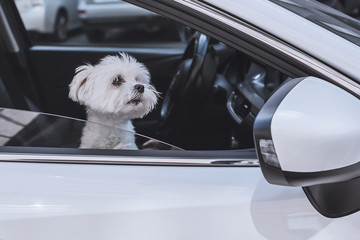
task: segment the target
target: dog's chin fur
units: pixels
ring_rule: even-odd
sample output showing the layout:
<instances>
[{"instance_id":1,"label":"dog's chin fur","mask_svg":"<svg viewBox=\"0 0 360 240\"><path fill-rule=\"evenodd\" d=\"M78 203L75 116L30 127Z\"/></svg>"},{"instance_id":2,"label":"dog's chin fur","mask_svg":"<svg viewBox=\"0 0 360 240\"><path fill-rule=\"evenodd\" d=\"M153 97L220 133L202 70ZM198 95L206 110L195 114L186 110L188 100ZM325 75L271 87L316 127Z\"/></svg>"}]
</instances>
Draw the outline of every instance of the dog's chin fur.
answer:
<instances>
[{"instance_id":1,"label":"dog's chin fur","mask_svg":"<svg viewBox=\"0 0 360 240\"><path fill-rule=\"evenodd\" d=\"M137 118L142 118L152 110L156 105L159 94L150 83L150 75L145 66L141 63L137 62L135 58L131 57L124 53L119 53L119 56L106 56L96 65L89 64L81 66L76 69L76 73L70 85L69 98L85 106L86 106L88 121L84 128L80 148L108 148L137 149L135 142L134 129L131 120ZM116 78L121 83L115 82ZM95 123L100 123L104 125L93 124Z\"/></svg>"}]
</instances>

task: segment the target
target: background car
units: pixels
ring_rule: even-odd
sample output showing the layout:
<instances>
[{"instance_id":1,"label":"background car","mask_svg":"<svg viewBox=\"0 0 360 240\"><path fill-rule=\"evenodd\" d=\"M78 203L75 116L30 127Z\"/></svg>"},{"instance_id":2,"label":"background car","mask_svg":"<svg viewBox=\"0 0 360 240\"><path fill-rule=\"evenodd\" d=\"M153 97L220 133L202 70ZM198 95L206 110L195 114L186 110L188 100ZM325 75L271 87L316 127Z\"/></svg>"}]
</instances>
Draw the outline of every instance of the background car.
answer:
<instances>
[{"instance_id":1,"label":"background car","mask_svg":"<svg viewBox=\"0 0 360 240\"><path fill-rule=\"evenodd\" d=\"M80 21L77 14L76 7L79 1L75 0L15 0L16 5L23 20L26 29L30 32L34 32L40 34L51 34L55 40L60 41L64 41L67 37L69 31L80 27Z\"/></svg>"},{"instance_id":2,"label":"background car","mask_svg":"<svg viewBox=\"0 0 360 240\"><path fill-rule=\"evenodd\" d=\"M80 0L78 7L79 18L81 19L82 27L87 37L90 41L97 42L102 41L107 31L111 29L120 30L130 30L136 28L146 32L151 33L162 31L174 32L178 32L179 36L182 41L187 41L194 32L189 28L184 27L170 20L164 19L155 13L128 3L120 0Z\"/></svg>"}]
</instances>

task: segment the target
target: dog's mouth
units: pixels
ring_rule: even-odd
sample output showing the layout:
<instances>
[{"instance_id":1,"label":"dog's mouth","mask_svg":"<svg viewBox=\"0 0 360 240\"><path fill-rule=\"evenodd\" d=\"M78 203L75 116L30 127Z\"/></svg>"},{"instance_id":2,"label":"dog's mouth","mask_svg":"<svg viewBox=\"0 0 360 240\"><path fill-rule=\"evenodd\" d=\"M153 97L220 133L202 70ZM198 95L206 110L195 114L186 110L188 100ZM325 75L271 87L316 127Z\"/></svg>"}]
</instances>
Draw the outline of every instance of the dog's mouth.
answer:
<instances>
[{"instance_id":1,"label":"dog's mouth","mask_svg":"<svg viewBox=\"0 0 360 240\"><path fill-rule=\"evenodd\" d=\"M127 104L133 104L137 105L143 100L139 97L136 97L127 102Z\"/></svg>"}]
</instances>

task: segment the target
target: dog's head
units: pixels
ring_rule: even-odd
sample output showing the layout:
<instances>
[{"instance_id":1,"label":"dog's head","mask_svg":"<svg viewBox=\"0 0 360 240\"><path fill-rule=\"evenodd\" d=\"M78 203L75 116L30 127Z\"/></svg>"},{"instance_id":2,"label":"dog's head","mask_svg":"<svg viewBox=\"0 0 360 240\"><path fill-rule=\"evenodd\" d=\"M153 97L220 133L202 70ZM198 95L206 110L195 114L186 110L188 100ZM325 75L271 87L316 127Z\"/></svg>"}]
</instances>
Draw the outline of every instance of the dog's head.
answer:
<instances>
[{"instance_id":1,"label":"dog's head","mask_svg":"<svg viewBox=\"0 0 360 240\"><path fill-rule=\"evenodd\" d=\"M140 118L147 114L155 107L157 100L159 94L150 83L150 76L149 72L145 66L134 58L124 53L120 53L116 56L107 56L100 60L98 64L93 66L89 64L80 66L76 69L76 73L70 85L69 97L73 100L83 105L92 110L104 113L118 114L127 119Z\"/></svg>"}]
</instances>

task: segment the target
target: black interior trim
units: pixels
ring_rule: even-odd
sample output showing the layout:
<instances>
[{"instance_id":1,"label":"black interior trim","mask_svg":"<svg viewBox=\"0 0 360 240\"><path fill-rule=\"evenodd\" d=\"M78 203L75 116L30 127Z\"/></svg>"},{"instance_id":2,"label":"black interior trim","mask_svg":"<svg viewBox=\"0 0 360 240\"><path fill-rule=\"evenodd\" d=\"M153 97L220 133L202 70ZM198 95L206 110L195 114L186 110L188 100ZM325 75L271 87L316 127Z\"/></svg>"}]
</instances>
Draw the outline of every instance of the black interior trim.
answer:
<instances>
[{"instance_id":1,"label":"black interior trim","mask_svg":"<svg viewBox=\"0 0 360 240\"><path fill-rule=\"evenodd\" d=\"M0 72L1 80L3 83L6 92L0 92L4 98L5 94L9 97L7 103L0 102L0 106L4 107L9 107L21 109L29 109L24 97L25 97L14 73L4 53L0 50L0 66L1 64ZM11 104L8 106L6 106L6 104Z\"/></svg>"},{"instance_id":2,"label":"black interior trim","mask_svg":"<svg viewBox=\"0 0 360 240\"><path fill-rule=\"evenodd\" d=\"M22 106L17 107L23 109L39 109L36 107L40 107L40 101L38 97L38 92L35 83L34 79L32 78L33 74L31 66L31 62L28 57L28 51L31 45L31 43L24 25L16 6L14 1L1 1L0 6L5 13L12 34L17 45L18 49L9 49L5 47L4 52L6 56L6 60L11 67L13 78L10 80L16 81L19 87L14 90L20 92L14 97L19 99L14 100L19 102L24 101L22 98L26 98L26 104L22 103L21 102ZM1 38L6 38L10 37L6 31L3 31L4 36Z\"/></svg>"}]
</instances>

